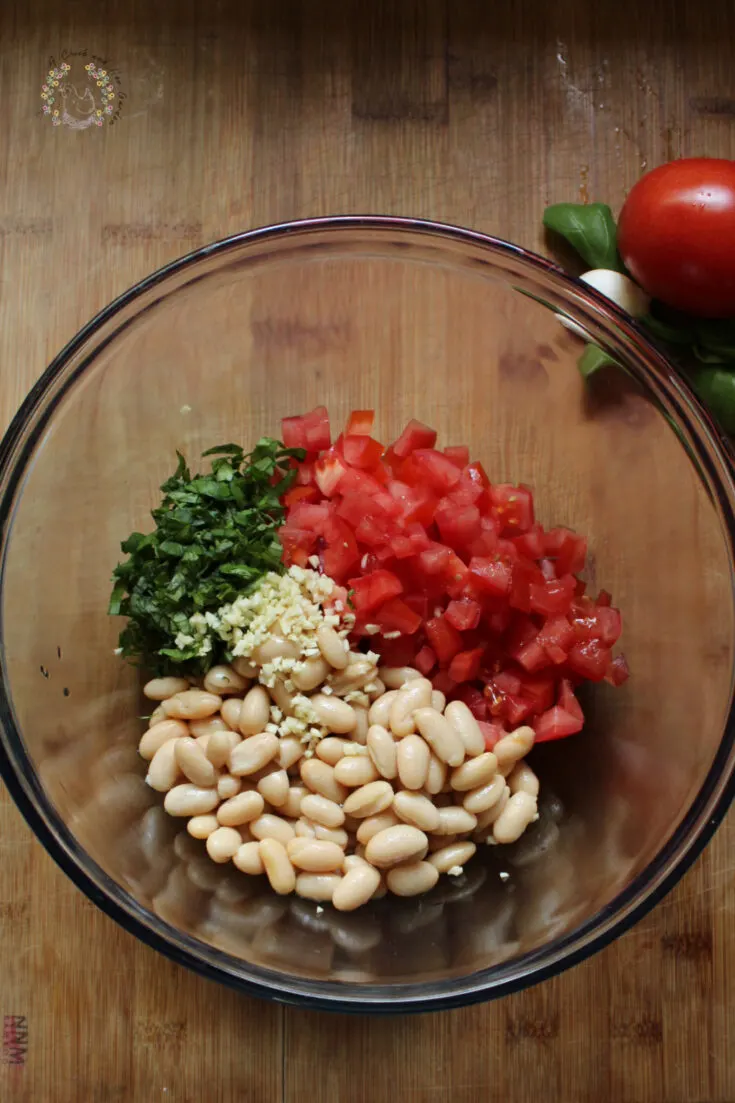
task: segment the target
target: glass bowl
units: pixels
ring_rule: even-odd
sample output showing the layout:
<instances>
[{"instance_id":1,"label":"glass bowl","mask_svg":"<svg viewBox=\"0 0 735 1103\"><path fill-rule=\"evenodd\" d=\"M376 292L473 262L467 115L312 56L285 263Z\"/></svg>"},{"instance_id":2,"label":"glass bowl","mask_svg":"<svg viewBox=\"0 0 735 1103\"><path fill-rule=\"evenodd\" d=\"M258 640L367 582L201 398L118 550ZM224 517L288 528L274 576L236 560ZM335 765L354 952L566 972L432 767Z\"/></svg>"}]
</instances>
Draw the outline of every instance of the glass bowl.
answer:
<instances>
[{"instance_id":1,"label":"glass bowl","mask_svg":"<svg viewBox=\"0 0 735 1103\"><path fill-rule=\"evenodd\" d=\"M406 219L357 217L315 220L246 233L200 250L149 277L113 303L71 341L32 390L5 436L0 455L2 510L2 665L0 770L18 806L52 857L94 902L145 942L199 973L258 995L336 1010L401 1011L449 1007L504 994L552 975L604 946L655 904L689 865L725 814L733 792L733 469L726 445L688 388L625 314L547 261L509 244L460 229ZM280 418L324 402L338 424L351 408L377 407L379 436L390 440L411 416L436 426L444 443L466 443L496 481L525 482L536 490L540 520L582 530L590 539L589 583L611 590L624 615L623 644L633 675L622 689L597 684L588 695L586 732L531 753L542 782L542 817L518 844L479 855L456 882L445 878L425 899L385 899L349 915L273 895L256 880L213 864L145 784L136 748L146 710L138 673L113 654L121 623L105 614L112 571L127 533L150 525L149 512L179 450L192 460L213 444L279 433ZM584 343L559 323L561 312L601 344L627 369L584 384L575 365Z\"/></svg>"}]
</instances>

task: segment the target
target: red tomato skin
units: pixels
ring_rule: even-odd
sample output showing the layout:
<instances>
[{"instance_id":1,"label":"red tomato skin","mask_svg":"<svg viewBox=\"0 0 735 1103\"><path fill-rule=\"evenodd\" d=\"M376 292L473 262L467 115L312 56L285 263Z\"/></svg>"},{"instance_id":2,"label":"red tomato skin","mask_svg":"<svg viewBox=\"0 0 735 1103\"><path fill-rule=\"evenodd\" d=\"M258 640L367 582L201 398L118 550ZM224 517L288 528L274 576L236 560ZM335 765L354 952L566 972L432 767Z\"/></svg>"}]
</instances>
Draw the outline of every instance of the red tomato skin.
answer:
<instances>
[{"instance_id":1,"label":"red tomato skin","mask_svg":"<svg viewBox=\"0 0 735 1103\"><path fill-rule=\"evenodd\" d=\"M690 158L670 162L655 169L640 179L631 190L622 209L618 225L618 245L622 259L633 276L650 295L675 308L702 317L722 318L735 316L735 267L733 263L733 243L735 239L735 160L711 158Z\"/></svg>"},{"instance_id":2,"label":"red tomato skin","mask_svg":"<svg viewBox=\"0 0 735 1103\"><path fill-rule=\"evenodd\" d=\"M374 410L353 410L349 416L344 436L355 435L371 436L375 415Z\"/></svg>"}]
</instances>

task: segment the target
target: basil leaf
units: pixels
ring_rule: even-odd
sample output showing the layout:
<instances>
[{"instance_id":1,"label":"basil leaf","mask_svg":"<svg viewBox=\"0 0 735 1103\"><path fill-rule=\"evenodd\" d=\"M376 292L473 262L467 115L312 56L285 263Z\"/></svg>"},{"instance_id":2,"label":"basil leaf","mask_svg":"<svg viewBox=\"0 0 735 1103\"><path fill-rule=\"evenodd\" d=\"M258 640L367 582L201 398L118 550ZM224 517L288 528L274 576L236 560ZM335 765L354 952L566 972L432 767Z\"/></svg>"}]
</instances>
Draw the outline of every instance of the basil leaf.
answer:
<instances>
[{"instance_id":1,"label":"basil leaf","mask_svg":"<svg viewBox=\"0 0 735 1103\"><path fill-rule=\"evenodd\" d=\"M695 337L695 331L692 327L684 328L662 320L652 314L648 314L641 319L642 324L658 339L670 344L686 346L691 345Z\"/></svg>"},{"instance_id":2,"label":"basil leaf","mask_svg":"<svg viewBox=\"0 0 735 1103\"><path fill-rule=\"evenodd\" d=\"M577 365L582 378L586 380L599 370L606 367L621 367L621 365L611 356L598 346L593 344L588 344L579 358Z\"/></svg>"},{"instance_id":3,"label":"basil leaf","mask_svg":"<svg viewBox=\"0 0 735 1103\"><path fill-rule=\"evenodd\" d=\"M692 375L691 380L695 391L712 412L720 423L725 431L731 434L735 433L735 371L714 367L702 369Z\"/></svg>"},{"instance_id":4,"label":"basil leaf","mask_svg":"<svg viewBox=\"0 0 735 1103\"><path fill-rule=\"evenodd\" d=\"M624 268L617 249L617 227L609 205L596 203L587 205L568 203L559 203L546 208L543 217L544 227L565 238L591 269L603 268L623 272Z\"/></svg>"}]
</instances>

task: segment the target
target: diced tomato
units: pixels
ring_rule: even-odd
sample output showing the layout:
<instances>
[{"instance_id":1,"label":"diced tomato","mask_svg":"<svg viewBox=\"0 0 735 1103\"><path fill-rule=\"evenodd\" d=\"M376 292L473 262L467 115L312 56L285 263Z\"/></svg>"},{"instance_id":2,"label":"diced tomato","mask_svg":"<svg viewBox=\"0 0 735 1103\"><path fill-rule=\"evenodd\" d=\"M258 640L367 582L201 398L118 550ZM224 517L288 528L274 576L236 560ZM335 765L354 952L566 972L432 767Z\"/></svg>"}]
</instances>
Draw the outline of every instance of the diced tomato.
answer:
<instances>
[{"instance_id":1,"label":"diced tomato","mask_svg":"<svg viewBox=\"0 0 735 1103\"><path fill-rule=\"evenodd\" d=\"M411 453L411 460L417 466L423 477L437 493L444 494L453 488L459 483L461 473L457 466L446 456L432 448L419 448Z\"/></svg>"},{"instance_id":2,"label":"diced tomato","mask_svg":"<svg viewBox=\"0 0 735 1103\"><path fill-rule=\"evenodd\" d=\"M528 531L511 538L514 545L523 556L533 560L540 560L543 556L544 552L543 537L543 527L537 524L533 524Z\"/></svg>"},{"instance_id":3,"label":"diced tomato","mask_svg":"<svg viewBox=\"0 0 735 1103\"><path fill-rule=\"evenodd\" d=\"M413 487L398 480L392 480L387 488L392 497L400 504L401 510L400 515L406 524L418 523L424 526L429 526L433 521L438 499L427 488Z\"/></svg>"},{"instance_id":4,"label":"diced tomato","mask_svg":"<svg viewBox=\"0 0 735 1103\"><path fill-rule=\"evenodd\" d=\"M548 618L538 635L537 639L544 649L551 660L556 664L565 663L569 651L576 641L576 633L565 616L553 616Z\"/></svg>"},{"instance_id":5,"label":"diced tomato","mask_svg":"<svg viewBox=\"0 0 735 1103\"><path fill-rule=\"evenodd\" d=\"M407 425L400 436L392 446L392 452L398 458L403 459L416 449L423 448L433 448L437 438L437 432L413 418Z\"/></svg>"},{"instance_id":6,"label":"diced tomato","mask_svg":"<svg viewBox=\"0 0 735 1103\"><path fill-rule=\"evenodd\" d=\"M362 436L370 436L372 432L375 416L374 410L354 410L349 416L345 432L345 437L357 435Z\"/></svg>"},{"instance_id":7,"label":"diced tomato","mask_svg":"<svg viewBox=\"0 0 735 1103\"><path fill-rule=\"evenodd\" d=\"M398 631L403 634L410 635L416 632L421 624L421 617L414 611L400 598L396 597L389 600L379 608L375 614L375 620L384 631Z\"/></svg>"},{"instance_id":8,"label":"diced tomato","mask_svg":"<svg viewBox=\"0 0 735 1103\"><path fill-rule=\"evenodd\" d=\"M455 682L459 683L475 679L479 672L484 652L483 646L469 650L461 651L454 656L449 665L449 675Z\"/></svg>"},{"instance_id":9,"label":"diced tomato","mask_svg":"<svg viewBox=\"0 0 735 1103\"><path fill-rule=\"evenodd\" d=\"M332 497L337 491L342 477L347 470L347 466L342 456L334 449L330 449L316 461L314 475L315 481L321 492L327 497Z\"/></svg>"},{"instance_id":10,"label":"diced tomato","mask_svg":"<svg viewBox=\"0 0 735 1103\"><path fill-rule=\"evenodd\" d=\"M607 606L611 606L612 602L612 597L610 593L602 588L598 595L596 604L600 607Z\"/></svg>"},{"instance_id":11,"label":"diced tomato","mask_svg":"<svg viewBox=\"0 0 735 1103\"><path fill-rule=\"evenodd\" d=\"M462 648L462 638L460 634L443 615L429 619L426 623L426 632L430 645L436 654L439 661L442 665L447 665Z\"/></svg>"},{"instance_id":12,"label":"diced tomato","mask_svg":"<svg viewBox=\"0 0 735 1103\"><path fill-rule=\"evenodd\" d=\"M568 664L571 670L582 677L591 681L600 681L604 678L612 660L610 649L606 647L598 640L593 639L588 641L578 642L570 651L568 657Z\"/></svg>"},{"instance_id":13,"label":"diced tomato","mask_svg":"<svg viewBox=\"0 0 735 1103\"><path fill-rule=\"evenodd\" d=\"M447 446L443 451L445 456L452 460L458 467L463 468L469 464L469 448L466 446Z\"/></svg>"},{"instance_id":14,"label":"diced tomato","mask_svg":"<svg viewBox=\"0 0 735 1103\"><path fill-rule=\"evenodd\" d=\"M482 693L476 686L465 683L459 686L454 694L455 699L463 701L474 715L475 719L480 720L485 720L488 715L488 705Z\"/></svg>"},{"instance_id":15,"label":"diced tomato","mask_svg":"<svg viewBox=\"0 0 735 1103\"><path fill-rule=\"evenodd\" d=\"M387 666L413 666L415 661L416 647L416 635L404 636L388 640L374 636L370 637L372 646L380 653L383 664Z\"/></svg>"},{"instance_id":16,"label":"diced tomato","mask_svg":"<svg viewBox=\"0 0 735 1103\"><path fill-rule=\"evenodd\" d=\"M605 675L605 680L615 687L622 685L629 677L630 673L627 662L624 655L620 654L613 659Z\"/></svg>"},{"instance_id":17,"label":"diced tomato","mask_svg":"<svg viewBox=\"0 0 735 1103\"><path fill-rule=\"evenodd\" d=\"M531 585L543 584L541 572L535 564L526 560L520 560L512 564L511 575L511 587L509 597L509 604L514 608L527 613L531 611Z\"/></svg>"},{"instance_id":18,"label":"diced tomato","mask_svg":"<svg viewBox=\"0 0 735 1103\"><path fill-rule=\"evenodd\" d=\"M531 491L527 487L502 484L490 487L490 499L502 523L502 534L513 536L527 532L534 525L533 499Z\"/></svg>"},{"instance_id":19,"label":"diced tomato","mask_svg":"<svg viewBox=\"0 0 735 1103\"><path fill-rule=\"evenodd\" d=\"M315 467L315 461L307 459L297 466L296 486L304 486L315 485L314 479Z\"/></svg>"},{"instance_id":20,"label":"diced tomato","mask_svg":"<svg viewBox=\"0 0 735 1103\"><path fill-rule=\"evenodd\" d=\"M571 682L567 679L563 679L560 684L558 705L581 722L585 721L582 708L573 690Z\"/></svg>"},{"instance_id":21,"label":"diced tomato","mask_svg":"<svg viewBox=\"0 0 735 1103\"><path fill-rule=\"evenodd\" d=\"M344 437L342 449L345 460L350 466L368 470L375 468L380 461L383 451L383 445L369 436L357 435Z\"/></svg>"},{"instance_id":22,"label":"diced tomato","mask_svg":"<svg viewBox=\"0 0 735 1103\"><path fill-rule=\"evenodd\" d=\"M449 623L459 631L466 631L476 628L480 622L482 607L478 602L468 598L450 601L445 611L445 616Z\"/></svg>"},{"instance_id":23,"label":"diced tomato","mask_svg":"<svg viewBox=\"0 0 735 1103\"><path fill-rule=\"evenodd\" d=\"M435 517L442 539L453 548L460 549L466 546L480 535L481 529L479 509L474 505L459 506L450 499L445 497L440 501L436 510Z\"/></svg>"},{"instance_id":24,"label":"diced tomato","mask_svg":"<svg viewBox=\"0 0 735 1103\"><path fill-rule=\"evenodd\" d=\"M611 647L618 641L622 631L622 619L619 610L609 606L602 606L598 605L596 616L599 629L599 638L606 646Z\"/></svg>"},{"instance_id":25,"label":"diced tomato","mask_svg":"<svg viewBox=\"0 0 735 1103\"><path fill-rule=\"evenodd\" d=\"M400 580L393 572L383 569L378 569L361 577L357 577L349 579L349 586L354 590L353 599L354 608L359 614L372 611L403 592L403 586Z\"/></svg>"},{"instance_id":26,"label":"diced tomato","mask_svg":"<svg viewBox=\"0 0 735 1103\"><path fill-rule=\"evenodd\" d=\"M550 665L550 659L545 649L536 639L514 651L513 656L520 665L527 671L532 672L542 669Z\"/></svg>"},{"instance_id":27,"label":"diced tomato","mask_svg":"<svg viewBox=\"0 0 735 1103\"><path fill-rule=\"evenodd\" d=\"M471 557L469 565L470 573L473 585L479 592L494 596L504 596L509 593L511 585L511 569L508 564L481 557Z\"/></svg>"},{"instance_id":28,"label":"diced tomato","mask_svg":"<svg viewBox=\"0 0 735 1103\"><path fill-rule=\"evenodd\" d=\"M454 693L457 684L452 678L447 670L440 670L432 676L431 682L434 688L448 697Z\"/></svg>"},{"instance_id":29,"label":"diced tomato","mask_svg":"<svg viewBox=\"0 0 735 1103\"><path fill-rule=\"evenodd\" d=\"M285 445L290 448L302 448L309 452L318 452L329 448L331 442L329 420L327 411L325 407L319 406L309 413L299 416L283 418L282 423L282 438Z\"/></svg>"},{"instance_id":30,"label":"diced tomato","mask_svg":"<svg viewBox=\"0 0 735 1103\"><path fill-rule=\"evenodd\" d=\"M314 531L318 534L322 533L325 523L333 513L333 508L328 502L312 503L302 501L295 504L290 511L288 524Z\"/></svg>"},{"instance_id":31,"label":"diced tomato","mask_svg":"<svg viewBox=\"0 0 735 1103\"><path fill-rule=\"evenodd\" d=\"M566 528L554 528L546 532L544 536L544 548L545 556L555 560L557 576L568 574L576 574L583 570L587 553L587 540Z\"/></svg>"},{"instance_id":32,"label":"diced tomato","mask_svg":"<svg viewBox=\"0 0 735 1103\"><path fill-rule=\"evenodd\" d=\"M437 663L437 659L435 654L431 647L424 645L417 653L414 660L414 665L425 677L433 670Z\"/></svg>"},{"instance_id":33,"label":"diced tomato","mask_svg":"<svg viewBox=\"0 0 735 1103\"><path fill-rule=\"evenodd\" d=\"M530 607L534 612L548 616L568 613L571 607L575 589L575 578L571 575L566 575L562 578L549 581L531 583L529 592L530 596Z\"/></svg>"},{"instance_id":34,"label":"diced tomato","mask_svg":"<svg viewBox=\"0 0 735 1103\"><path fill-rule=\"evenodd\" d=\"M505 699L502 715L512 729L522 724L529 719L534 710L533 702L521 696L508 695Z\"/></svg>"},{"instance_id":35,"label":"diced tomato","mask_svg":"<svg viewBox=\"0 0 735 1103\"><path fill-rule=\"evenodd\" d=\"M484 738L486 751L492 751L495 746L507 733L502 724L495 723L478 720L478 724L482 732Z\"/></svg>"},{"instance_id":36,"label":"diced tomato","mask_svg":"<svg viewBox=\"0 0 735 1103\"><path fill-rule=\"evenodd\" d=\"M321 496L317 487L313 486L303 486L295 485L288 490L282 499L284 507L287 509L293 508L298 502L308 502L313 503L318 502Z\"/></svg>"},{"instance_id":37,"label":"diced tomato","mask_svg":"<svg viewBox=\"0 0 735 1103\"><path fill-rule=\"evenodd\" d=\"M349 526L338 518L334 517L328 519L325 523L323 531L325 546L321 554L322 564L324 573L338 582L343 582L356 565L359 559L358 547L354 536Z\"/></svg>"},{"instance_id":38,"label":"diced tomato","mask_svg":"<svg viewBox=\"0 0 735 1103\"><path fill-rule=\"evenodd\" d=\"M583 720L572 714L557 704L532 722L536 734L535 743L541 743L567 737L581 731L583 726Z\"/></svg>"},{"instance_id":39,"label":"diced tomato","mask_svg":"<svg viewBox=\"0 0 735 1103\"><path fill-rule=\"evenodd\" d=\"M491 484L482 464L477 461L467 465L462 474L462 483L468 483L480 486L484 490L488 490Z\"/></svg>"}]
</instances>

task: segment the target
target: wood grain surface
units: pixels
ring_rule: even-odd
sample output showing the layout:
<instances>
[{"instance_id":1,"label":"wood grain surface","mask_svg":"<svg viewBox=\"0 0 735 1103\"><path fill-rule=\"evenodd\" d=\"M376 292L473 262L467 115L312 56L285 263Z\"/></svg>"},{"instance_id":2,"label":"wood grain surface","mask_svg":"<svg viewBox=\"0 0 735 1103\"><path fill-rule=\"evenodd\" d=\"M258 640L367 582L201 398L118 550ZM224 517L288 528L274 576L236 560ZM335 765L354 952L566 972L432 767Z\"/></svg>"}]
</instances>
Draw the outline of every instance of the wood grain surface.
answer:
<instances>
[{"instance_id":1,"label":"wood grain surface","mask_svg":"<svg viewBox=\"0 0 735 1103\"><path fill-rule=\"evenodd\" d=\"M199 245L244 228L296 217L359 212L417 215L472 226L544 251L540 217L547 202L590 198L618 205L640 172L672 157L693 153L735 157L735 6L731 0L556 0L233 0L91 3L6 0L0 11L0 115L5 153L0 166L0 417L3 428L52 356L94 312L149 271ZM2 1051L0 1096L3 1103L241 1103L365 1103L396 1098L423 1103L493 1101L520 1103L733 1103L735 1098L735 823L731 817L680 886L636 928L597 957L546 984L501 1002L439 1015L383 1020L318 1015L248 1000L182 971L135 941L90 904L53 865L4 793L0 795L0 1019L16 1025L21 1045ZM63 48L104 57L124 96L119 118L98 128L53 127L39 112L43 76Z\"/></svg>"}]
</instances>

